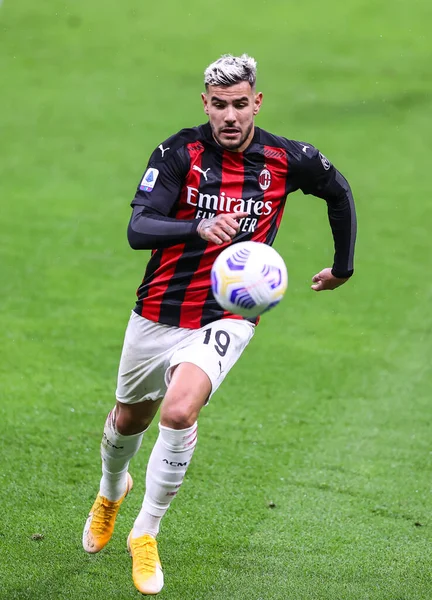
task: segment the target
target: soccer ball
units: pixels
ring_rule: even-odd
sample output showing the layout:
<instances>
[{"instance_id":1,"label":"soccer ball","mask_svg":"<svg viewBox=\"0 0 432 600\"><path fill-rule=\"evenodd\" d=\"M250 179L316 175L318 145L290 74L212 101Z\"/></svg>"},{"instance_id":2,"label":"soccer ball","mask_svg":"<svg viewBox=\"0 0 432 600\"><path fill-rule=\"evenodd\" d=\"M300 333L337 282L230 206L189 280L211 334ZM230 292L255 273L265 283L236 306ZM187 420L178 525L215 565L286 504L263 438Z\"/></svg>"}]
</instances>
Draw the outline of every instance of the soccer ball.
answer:
<instances>
[{"instance_id":1,"label":"soccer ball","mask_svg":"<svg viewBox=\"0 0 432 600\"><path fill-rule=\"evenodd\" d=\"M282 257L271 247L265 244L249 241L232 244L220 253L212 266L211 277L212 290L215 298L221 307L230 312L249 318L254 318L277 305L282 299L288 285L288 273Z\"/></svg>"}]
</instances>

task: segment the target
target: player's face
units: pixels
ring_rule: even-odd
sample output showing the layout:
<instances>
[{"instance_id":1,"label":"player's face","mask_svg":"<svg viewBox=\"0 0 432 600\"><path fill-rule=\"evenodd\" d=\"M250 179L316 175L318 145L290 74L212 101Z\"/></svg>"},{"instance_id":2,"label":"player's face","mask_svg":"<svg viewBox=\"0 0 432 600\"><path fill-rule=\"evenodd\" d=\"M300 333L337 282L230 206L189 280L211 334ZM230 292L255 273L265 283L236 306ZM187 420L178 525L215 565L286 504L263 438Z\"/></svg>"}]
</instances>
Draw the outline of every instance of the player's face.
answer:
<instances>
[{"instance_id":1,"label":"player's face","mask_svg":"<svg viewBox=\"0 0 432 600\"><path fill-rule=\"evenodd\" d=\"M251 142L254 132L254 116L259 112L262 101L262 93L256 93L248 82L243 82L230 86L208 86L206 93L202 94L205 113L208 115L214 138L225 149L239 152L243 151Z\"/></svg>"}]
</instances>

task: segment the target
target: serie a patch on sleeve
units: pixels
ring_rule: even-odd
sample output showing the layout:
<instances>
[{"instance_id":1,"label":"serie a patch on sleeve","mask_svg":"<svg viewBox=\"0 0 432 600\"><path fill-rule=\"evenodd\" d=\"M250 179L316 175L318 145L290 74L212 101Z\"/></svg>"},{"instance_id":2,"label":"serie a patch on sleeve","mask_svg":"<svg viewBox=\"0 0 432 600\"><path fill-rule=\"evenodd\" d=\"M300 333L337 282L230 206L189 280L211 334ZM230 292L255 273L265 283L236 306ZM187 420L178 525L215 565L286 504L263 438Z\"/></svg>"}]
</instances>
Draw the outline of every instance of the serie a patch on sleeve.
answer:
<instances>
[{"instance_id":1,"label":"serie a patch on sleeve","mask_svg":"<svg viewBox=\"0 0 432 600\"><path fill-rule=\"evenodd\" d=\"M155 168L148 168L144 175L140 184L139 189L146 192L150 192L153 191L156 182L159 174L159 170Z\"/></svg>"}]
</instances>

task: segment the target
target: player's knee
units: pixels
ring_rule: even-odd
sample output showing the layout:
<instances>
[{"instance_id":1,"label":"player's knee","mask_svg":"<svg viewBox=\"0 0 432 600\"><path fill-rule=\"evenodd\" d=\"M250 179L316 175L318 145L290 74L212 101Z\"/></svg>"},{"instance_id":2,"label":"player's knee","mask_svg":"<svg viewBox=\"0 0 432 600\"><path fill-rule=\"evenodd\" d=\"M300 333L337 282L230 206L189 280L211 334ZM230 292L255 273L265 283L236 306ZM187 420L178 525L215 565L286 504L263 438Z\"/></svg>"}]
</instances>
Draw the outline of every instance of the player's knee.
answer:
<instances>
[{"instance_id":1,"label":"player's knee","mask_svg":"<svg viewBox=\"0 0 432 600\"><path fill-rule=\"evenodd\" d=\"M162 404L160 423L164 426L179 430L180 429L186 429L192 426L196 422L199 411L189 406L170 404L164 407Z\"/></svg>"}]
</instances>

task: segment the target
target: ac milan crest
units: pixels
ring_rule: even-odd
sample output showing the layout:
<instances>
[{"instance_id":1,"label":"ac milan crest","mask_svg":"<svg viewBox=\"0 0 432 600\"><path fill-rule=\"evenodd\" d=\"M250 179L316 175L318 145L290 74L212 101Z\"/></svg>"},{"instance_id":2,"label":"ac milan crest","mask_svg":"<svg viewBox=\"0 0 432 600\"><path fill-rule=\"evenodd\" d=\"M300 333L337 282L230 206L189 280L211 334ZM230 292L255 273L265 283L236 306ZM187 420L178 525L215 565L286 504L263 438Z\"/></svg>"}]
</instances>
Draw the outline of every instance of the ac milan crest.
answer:
<instances>
[{"instance_id":1,"label":"ac milan crest","mask_svg":"<svg viewBox=\"0 0 432 600\"><path fill-rule=\"evenodd\" d=\"M264 191L268 189L270 187L271 183L271 175L270 171L266 168L264 168L259 175L258 180L260 188Z\"/></svg>"}]
</instances>

